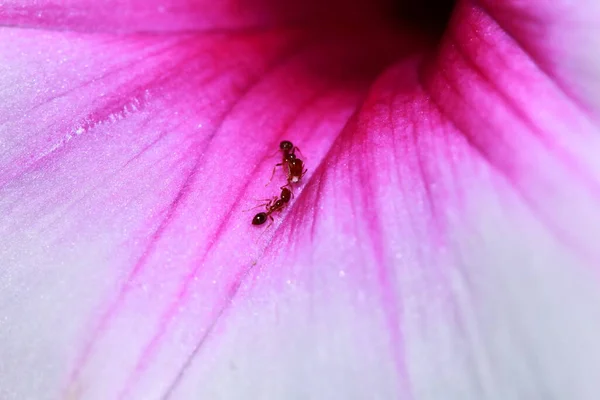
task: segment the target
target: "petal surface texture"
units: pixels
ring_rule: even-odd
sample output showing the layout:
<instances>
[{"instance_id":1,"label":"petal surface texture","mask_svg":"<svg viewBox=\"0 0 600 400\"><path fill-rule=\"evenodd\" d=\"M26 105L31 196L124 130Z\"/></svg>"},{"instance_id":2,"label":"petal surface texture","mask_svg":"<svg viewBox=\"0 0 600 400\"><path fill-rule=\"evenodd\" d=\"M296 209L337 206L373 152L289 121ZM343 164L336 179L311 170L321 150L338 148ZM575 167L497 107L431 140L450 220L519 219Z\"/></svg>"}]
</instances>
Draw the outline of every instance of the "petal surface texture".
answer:
<instances>
[{"instance_id":1,"label":"petal surface texture","mask_svg":"<svg viewBox=\"0 0 600 400\"><path fill-rule=\"evenodd\" d=\"M280 10L269 2L149 1L0 1L0 348L0 399L390 399L441 400L600 399L599 288L600 191L598 65L594 55L585 53L600 12L591 0L585 14L561 1L562 15L549 6L530 10L517 1L460 1L439 44L414 28L389 27L383 18L362 24L348 23L375 14L378 6L343 7L340 1L316 16L313 1ZM280 167L267 187L283 138L298 145L308 170L287 207L262 226L251 225L252 216L287 183ZM341 6L339 27L322 25ZM579 31L559 32L580 21Z\"/></svg>"}]
</instances>

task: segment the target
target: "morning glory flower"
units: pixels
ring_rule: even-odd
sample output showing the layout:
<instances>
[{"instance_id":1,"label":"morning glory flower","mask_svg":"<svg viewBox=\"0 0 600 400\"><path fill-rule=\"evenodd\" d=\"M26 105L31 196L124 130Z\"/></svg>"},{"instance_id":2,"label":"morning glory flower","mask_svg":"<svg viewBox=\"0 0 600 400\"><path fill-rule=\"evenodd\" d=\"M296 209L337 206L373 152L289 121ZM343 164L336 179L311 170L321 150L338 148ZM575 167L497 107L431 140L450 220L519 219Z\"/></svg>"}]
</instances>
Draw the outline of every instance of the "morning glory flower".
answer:
<instances>
[{"instance_id":1,"label":"morning glory flower","mask_svg":"<svg viewBox=\"0 0 600 400\"><path fill-rule=\"evenodd\" d=\"M568 1L466 0L444 3L317 1L308 2L175 0L0 0L0 399L459 399L598 399L600 292L598 287L600 82L600 5L593 0ZM268 186L272 168L281 161L280 141L289 140L299 147L308 172L294 187L294 197L269 225L252 226L253 208L276 195L286 182L285 169L279 169Z\"/></svg>"}]
</instances>

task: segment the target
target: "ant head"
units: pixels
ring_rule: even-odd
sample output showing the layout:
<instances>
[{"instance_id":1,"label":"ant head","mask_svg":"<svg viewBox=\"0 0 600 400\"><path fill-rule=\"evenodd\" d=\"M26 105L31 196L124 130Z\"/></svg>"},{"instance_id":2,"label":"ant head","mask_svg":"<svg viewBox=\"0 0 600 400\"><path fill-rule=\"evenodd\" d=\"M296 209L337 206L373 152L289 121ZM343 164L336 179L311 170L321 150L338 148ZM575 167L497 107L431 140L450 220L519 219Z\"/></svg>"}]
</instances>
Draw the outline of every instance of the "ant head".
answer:
<instances>
[{"instance_id":1,"label":"ant head","mask_svg":"<svg viewBox=\"0 0 600 400\"><path fill-rule=\"evenodd\" d=\"M285 140L281 142L280 143L280 149L285 151L289 151L292 150L293 146L292 142L290 141Z\"/></svg>"},{"instance_id":2,"label":"ant head","mask_svg":"<svg viewBox=\"0 0 600 400\"><path fill-rule=\"evenodd\" d=\"M265 223L267 219L267 215L265 212L261 212L257 214L256 214L253 219L252 222L253 225L261 225Z\"/></svg>"}]
</instances>

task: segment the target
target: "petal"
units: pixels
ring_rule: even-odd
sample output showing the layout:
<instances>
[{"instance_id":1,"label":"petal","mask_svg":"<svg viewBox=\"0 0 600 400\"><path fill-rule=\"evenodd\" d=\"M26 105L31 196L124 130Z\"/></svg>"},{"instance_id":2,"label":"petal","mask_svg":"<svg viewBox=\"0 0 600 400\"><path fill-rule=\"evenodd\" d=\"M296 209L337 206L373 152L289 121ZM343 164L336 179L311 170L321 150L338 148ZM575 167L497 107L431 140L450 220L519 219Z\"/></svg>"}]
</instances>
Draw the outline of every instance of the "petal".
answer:
<instances>
[{"instance_id":1,"label":"petal","mask_svg":"<svg viewBox=\"0 0 600 400\"><path fill-rule=\"evenodd\" d=\"M0 89L8 96L0 119L2 144L0 208L5 216L0 226L7 248L0 253L2 302L0 386L10 398L56 398L59 393L87 398L408 398L429 399L560 398L597 399L598 388L593 377L600 359L593 334L600 320L597 310L597 180L595 124L488 15L474 7L461 8L438 55L410 55L412 49L385 36L312 37L284 31L241 35L149 36L111 37L5 30ZM310 170L289 209L269 230L253 229L242 210L256 204L251 198L271 196L278 186L263 187L277 158L269 158L283 136L300 144Z\"/></svg>"},{"instance_id":2,"label":"petal","mask_svg":"<svg viewBox=\"0 0 600 400\"><path fill-rule=\"evenodd\" d=\"M433 102L464 135L467 140L531 203L532 208L562 235L579 246L587 246L585 253L597 254L596 246L589 243L590 233L584 226L595 226L598 213L592 212L598 199L599 165L595 154L600 144L597 134L600 124L589 116L588 112L564 92L563 88L534 61L528 55L510 35L502 31L487 14L477 7L463 7L456 10L454 28L445 36L443 46L428 72L423 75L423 85L431 94ZM570 205L568 212L561 211L566 204Z\"/></svg>"},{"instance_id":3,"label":"petal","mask_svg":"<svg viewBox=\"0 0 600 400\"><path fill-rule=\"evenodd\" d=\"M269 197L281 184L264 187L276 158L277 143L283 136L302 143L312 165L317 165L374 77L390 59L411 49L395 37L359 34L325 38L286 31L260 33L165 36L106 36L3 28L1 41L8 44L0 55L0 85L5 103L0 117L2 145L0 186L1 234L7 247L1 252L3 324L0 329L3 346L0 385L15 398L56 398L60 393L91 398L142 398L167 391L194 345L212 325L244 274L257 262L275 229L259 230L250 224L251 214L241 212L257 204L253 199ZM181 332L178 325L190 305L194 316ZM168 344L174 333L178 337L176 346Z\"/></svg>"},{"instance_id":4,"label":"petal","mask_svg":"<svg viewBox=\"0 0 600 400\"><path fill-rule=\"evenodd\" d=\"M137 31L150 32L222 31L264 29L309 24L314 27L335 17L336 24L344 24L357 19L369 21L369 16L381 11L380 2L348 2L341 0L290 2L280 2L272 0L232 0L222 1L200 0L105 0L101 1L87 0L1 0L0 4L0 25L90 32L128 32Z\"/></svg>"},{"instance_id":5,"label":"petal","mask_svg":"<svg viewBox=\"0 0 600 400\"><path fill-rule=\"evenodd\" d=\"M600 83L598 79L600 72L600 59L594 49L600 48L600 3L593 0L574 1L564 0L547 0L532 2L513 0L496 1L490 0L482 0L478 2L512 37L535 60L540 69L556 79L563 90L587 108L598 119L600 112Z\"/></svg>"},{"instance_id":6,"label":"petal","mask_svg":"<svg viewBox=\"0 0 600 400\"><path fill-rule=\"evenodd\" d=\"M598 201L597 126L494 20L476 7L460 8L438 55L428 63L429 69L419 75L420 58L399 61L376 81L363 104L334 143L277 236L266 254L245 278L233 302L207 339L198 342L172 388L173 397L280 398L549 399L597 399L600 389L595 373L600 365L600 351L595 334L600 327L598 279ZM181 331L193 318L192 305L180 325Z\"/></svg>"}]
</instances>

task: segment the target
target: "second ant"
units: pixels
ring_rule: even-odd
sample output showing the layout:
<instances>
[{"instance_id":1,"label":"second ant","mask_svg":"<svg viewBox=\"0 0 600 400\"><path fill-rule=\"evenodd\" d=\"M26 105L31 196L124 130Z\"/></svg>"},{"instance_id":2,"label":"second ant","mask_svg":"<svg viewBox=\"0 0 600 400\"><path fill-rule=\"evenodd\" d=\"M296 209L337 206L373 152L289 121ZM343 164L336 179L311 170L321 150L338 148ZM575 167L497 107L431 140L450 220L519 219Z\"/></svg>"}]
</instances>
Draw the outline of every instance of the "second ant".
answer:
<instances>
[{"instance_id":1,"label":"second ant","mask_svg":"<svg viewBox=\"0 0 600 400\"><path fill-rule=\"evenodd\" d=\"M279 197L276 196L263 205L265 205L267 211L258 213L253 217L252 224L255 225L261 225L265 223L268 217L273 224L272 213L283 210L283 209L290 200L293 195L291 191L286 185L281 188L281 193Z\"/></svg>"},{"instance_id":2,"label":"second ant","mask_svg":"<svg viewBox=\"0 0 600 400\"><path fill-rule=\"evenodd\" d=\"M267 185L270 183L275 173L277 167L284 165L287 169L286 173L288 185L291 189L291 183L298 183L308 170L304 168L304 162L296 156L295 152L301 150L290 141L285 140L281 142L279 147L282 152L282 162L275 165L270 179Z\"/></svg>"}]
</instances>

